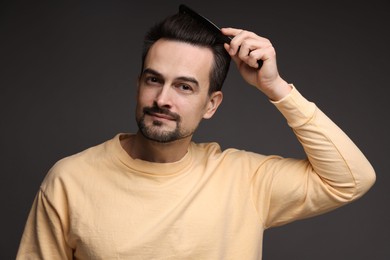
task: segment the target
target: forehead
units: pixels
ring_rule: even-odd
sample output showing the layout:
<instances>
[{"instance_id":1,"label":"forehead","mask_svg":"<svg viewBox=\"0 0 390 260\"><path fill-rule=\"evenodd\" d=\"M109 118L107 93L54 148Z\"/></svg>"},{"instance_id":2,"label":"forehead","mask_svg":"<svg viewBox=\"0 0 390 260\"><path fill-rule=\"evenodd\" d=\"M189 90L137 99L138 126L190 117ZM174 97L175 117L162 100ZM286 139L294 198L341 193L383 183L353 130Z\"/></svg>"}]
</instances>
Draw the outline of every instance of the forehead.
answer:
<instances>
[{"instance_id":1,"label":"forehead","mask_svg":"<svg viewBox=\"0 0 390 260\"><path fill-rule=\"evenodd\" d=\"M209 48L172 40L160 39L151 46L145 59L144 69L148 68L157 71L167 78L175 78L185 76L194 77L200 82L204 81L208 84L210 73L212 66L214 57L212 52Z\"/></svg>"}]
</instances>

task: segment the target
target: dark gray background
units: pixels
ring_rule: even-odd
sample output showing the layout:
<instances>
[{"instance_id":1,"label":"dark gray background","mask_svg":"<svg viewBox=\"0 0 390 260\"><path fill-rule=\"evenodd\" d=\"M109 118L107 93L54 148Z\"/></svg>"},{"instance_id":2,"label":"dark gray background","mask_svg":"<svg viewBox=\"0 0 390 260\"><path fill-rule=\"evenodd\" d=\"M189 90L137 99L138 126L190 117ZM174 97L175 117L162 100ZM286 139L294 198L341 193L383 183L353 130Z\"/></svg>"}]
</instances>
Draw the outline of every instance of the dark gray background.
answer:
<instances>
[{"instance_id":1,"label":"dark gray background","mask_svg":"<svg viewBox=\"0 0 390 260\"><path fill-rule=\"evenodd\" d=\"M186 3L220 25L249 29L270 39L277 50L279 67L282 77L295 84L302 94L314 102L348 133L370 160L377 172L377 182L367 195L354 203L327 214L266 231L264 243L264 259L390 259L389 172L389 108L387 103L389 83L389 5L384 1L336 1L332 4L328 1L254 1L242 0L229 3L225 1L83 1L79 3L55 1L3 1L0 6L0 73L1 167L0 184L1 214L0 259L13 259L35 194L48 169L59 159L111 138L118 132L131 132L136 130L133 115L136 77L140 69L140 50L144 32L154 23L167 15L177 11L178 4ZM218 141L224 148L235 147L266 154L279 154L286 156L303 157L303 152L282 117L261 93L244 83L233 65L224 88L225 94L224 102L214 119L203 122L196 137L196 141Z\"/></svg>"}]
</instances>

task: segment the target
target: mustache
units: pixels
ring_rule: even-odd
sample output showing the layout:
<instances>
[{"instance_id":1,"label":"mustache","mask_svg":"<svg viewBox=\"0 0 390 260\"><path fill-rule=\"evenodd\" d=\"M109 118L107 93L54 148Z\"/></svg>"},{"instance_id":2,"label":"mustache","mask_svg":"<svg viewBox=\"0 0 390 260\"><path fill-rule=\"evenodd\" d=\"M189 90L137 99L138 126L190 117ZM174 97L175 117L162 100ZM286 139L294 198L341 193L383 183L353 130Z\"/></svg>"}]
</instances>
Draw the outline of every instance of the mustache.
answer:
<instances>
[{"instance_id":1,"label":"mustache","mask_svg":"<svg viewBox=\"0 0 390 260\"><path fill-rule=\"evenodd\" d=\"M152 107L144 107L143 109L143 113L146 114L153 114L157 113L158 114L162 114L166 115L170 117L176 121L180 121L180 116L177 114L173 112L172 113L169 109L162 107L160 107L156 104L158 103L154 103Z\"/></svg>"}]
</instances>

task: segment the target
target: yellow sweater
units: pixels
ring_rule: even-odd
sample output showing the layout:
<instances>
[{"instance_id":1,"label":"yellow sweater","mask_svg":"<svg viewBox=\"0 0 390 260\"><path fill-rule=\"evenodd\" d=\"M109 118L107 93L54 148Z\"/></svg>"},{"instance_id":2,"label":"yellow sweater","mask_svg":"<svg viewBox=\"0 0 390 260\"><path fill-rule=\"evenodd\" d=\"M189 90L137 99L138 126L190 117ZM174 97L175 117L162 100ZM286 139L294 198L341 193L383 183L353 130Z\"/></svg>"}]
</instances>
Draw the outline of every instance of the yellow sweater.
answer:
<instances>
[{"instance_id":1,"label":"yellow sweater","mask_svg":"<svg viewBox=\"0 0 390 260\"><path fill-rule=\"evenodd\" d=\"M307 155L307 160L301 160L262 155L234 149L221 150L217 143L201 144L191 144L186 155L179 162L163 164L131 159L121 146L120 139L129 138L129 134L119 134L112 139L102 144L61 160L53 166L43 182L32 207L21 242L17 259L174 259L235 259L239 260L261 259L263 231L267 228L326 212L362 196L374 183L375 175L370 163L348 137L312 103L308 101L294 88L291 94L279 102L273 102L285 117L302 144Z\"/></svg>"}]
</instances>

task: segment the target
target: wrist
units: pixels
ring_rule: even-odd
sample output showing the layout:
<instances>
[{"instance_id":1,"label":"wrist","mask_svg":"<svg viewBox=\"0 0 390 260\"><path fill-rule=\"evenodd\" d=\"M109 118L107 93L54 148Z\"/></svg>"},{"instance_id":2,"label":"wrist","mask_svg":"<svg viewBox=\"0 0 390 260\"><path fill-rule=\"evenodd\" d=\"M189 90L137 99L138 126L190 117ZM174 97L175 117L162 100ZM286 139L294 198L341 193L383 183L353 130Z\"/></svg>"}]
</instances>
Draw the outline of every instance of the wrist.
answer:
<instances>
[{"instance_id":1,"label":"wrist","mask_svg":"<svg viewBox=\"0 0 390 260\"><path fill-rule=\"evenodd\" d=\"M267 92L268 93L265 93L270 100L274 101L278 101L282 99L287 96L291 92L292 88L288 83L281 78L279 77L272 85Z\"/></svg>"}]
</instances>

